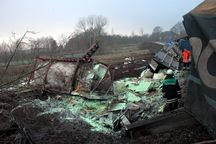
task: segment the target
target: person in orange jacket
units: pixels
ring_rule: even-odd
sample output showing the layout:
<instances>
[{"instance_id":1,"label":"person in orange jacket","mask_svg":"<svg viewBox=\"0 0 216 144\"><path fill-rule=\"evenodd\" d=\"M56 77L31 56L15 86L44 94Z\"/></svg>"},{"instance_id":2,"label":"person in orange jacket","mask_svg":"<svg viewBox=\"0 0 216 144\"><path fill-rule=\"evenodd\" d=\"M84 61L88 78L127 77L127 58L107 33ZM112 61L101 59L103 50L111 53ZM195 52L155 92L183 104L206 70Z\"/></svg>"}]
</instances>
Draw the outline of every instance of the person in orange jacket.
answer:
<instances>
[{"instance_id":1,"label":"person in orange jacket","mask_svg":"<svg viewBox=\"0 0 216 144\"><path fill-rule=\"evenodd\" d=\"M188 69L189 71L189 66L190 62L191 52L189 50L185 49L184 49L182 53L183 63L183 70Z\"/></svg>"}]
</instances>

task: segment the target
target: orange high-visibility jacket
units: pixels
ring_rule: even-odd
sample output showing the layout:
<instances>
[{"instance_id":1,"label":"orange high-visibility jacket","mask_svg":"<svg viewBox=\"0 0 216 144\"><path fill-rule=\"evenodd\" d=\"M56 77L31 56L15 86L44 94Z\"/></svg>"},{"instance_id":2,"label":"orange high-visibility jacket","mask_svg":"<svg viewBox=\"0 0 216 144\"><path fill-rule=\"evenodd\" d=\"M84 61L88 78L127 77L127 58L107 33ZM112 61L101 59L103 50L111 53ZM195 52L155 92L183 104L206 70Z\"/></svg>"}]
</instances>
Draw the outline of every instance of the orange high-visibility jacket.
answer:
<instances>
[{"instance_id":1,"label":"orange high-visibility jacket","mask_svg":"<svg viewBox=\"0 0 216 144\"><path fill-rule=\"evenodd\" d=\"M189 63L190 61L191 52L188 50L184 50L182 54L183 58L183 62L185 63Z\"/></svg>"}]
</instances>

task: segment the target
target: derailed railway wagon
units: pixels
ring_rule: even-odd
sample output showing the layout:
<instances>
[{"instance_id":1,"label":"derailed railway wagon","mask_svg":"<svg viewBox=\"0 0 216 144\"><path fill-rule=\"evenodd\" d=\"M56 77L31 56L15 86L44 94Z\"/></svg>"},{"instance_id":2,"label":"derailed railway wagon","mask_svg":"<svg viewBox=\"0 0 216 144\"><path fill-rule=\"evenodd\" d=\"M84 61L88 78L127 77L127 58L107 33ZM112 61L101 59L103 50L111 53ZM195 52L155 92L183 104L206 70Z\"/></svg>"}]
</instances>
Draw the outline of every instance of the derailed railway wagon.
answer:
<instances>
[{"instance_id":1,"label":"derailed railway wagon","mask_svg":"<svg viewBox=\"0 0 216 144\"><path fill-rule=\"evenodd\" d=\"M185 100L185 109L188 111L198 120L205 126L206 126L214 138L216 135L216 94L215 96L216 90L216 68L215 70L216 64L216 0L206 0L190 12L184 16L184 25L187 33L190 39L189 39L192 46L192 60L190 69L191 69L189 77L188 94Z\"/></svg>"},{"instance_id":2,"label":"derailed railway wagon","mask_svg":"<svg viewBox=\"0 0 216 144\"><path fill-rule=\"evenodd\" d=\"M158 133L178 128L178 127L189 126L198 122L205 126L214 139L216 136L216 77L216 17L216 0L206 0L198 6L187 14L183 16L184 20L183 23L189 38L190 43L192 47L192 55L189 75L188 75L187 79L188 81L187 86L187 94L184 101L184 108L170 113L166 113L160 116L150 119L145 120L126 126L126 130L130 135L133 134L133 136L139 135L145 133Z\"/></svg>"},{"instance_id":3,"label":"derailed railway wagon","mask_svg":"<svg viewBox=\"0 0 216 144\"><path fill-rule=\"evenodd\" d=\"M29 79L29 84L40 89L42 93L47 92L63 93L70 94L72 93L81 96L91 99L107 99L102 96L93 95L94 92L101 92L105 94L112 90L112 81L111 74L109 70L109 66L90 58L96 51L99 47L97 42L92 45L84 56L80 58L66 58L58 57L40 56L36 58L35 63L34 70L31 75Z\"/></svg>"}]
</instances>

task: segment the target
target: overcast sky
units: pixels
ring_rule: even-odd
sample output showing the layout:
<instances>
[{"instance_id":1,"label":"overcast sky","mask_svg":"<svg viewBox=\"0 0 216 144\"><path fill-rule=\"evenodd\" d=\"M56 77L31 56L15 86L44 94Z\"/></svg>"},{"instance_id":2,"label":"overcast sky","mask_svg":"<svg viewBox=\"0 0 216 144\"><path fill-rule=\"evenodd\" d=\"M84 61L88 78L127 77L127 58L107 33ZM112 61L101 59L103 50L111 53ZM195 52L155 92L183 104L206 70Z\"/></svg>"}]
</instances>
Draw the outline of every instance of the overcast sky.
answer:
<instances>
[{"instance_id":1,"label":"overcast sky","mask_svg":"<svg viewBox=\"0 0 216 144\"><path fill-rule=\"evenodd\" d=\"M70 35L74 30L75 26L79 19L79 18L86 17L89 15L102 15L108 19L109 23L106 27L106 32L111 33L112 29L115 34L129 35L133 32L137 35L142 27L145 33L151 33L153 28L156 26L161 26L164 30L168 30L175 24L179 21L183 21L182 16L194 8L204 0L0 0L0 42L3 40L8 40L12 32L16 33L16 37L19 37L24 34L26 30L30 30L38 32L37 36L52 36L57 40L61 34L65 34Z\"/></svg>"}]
</instances>

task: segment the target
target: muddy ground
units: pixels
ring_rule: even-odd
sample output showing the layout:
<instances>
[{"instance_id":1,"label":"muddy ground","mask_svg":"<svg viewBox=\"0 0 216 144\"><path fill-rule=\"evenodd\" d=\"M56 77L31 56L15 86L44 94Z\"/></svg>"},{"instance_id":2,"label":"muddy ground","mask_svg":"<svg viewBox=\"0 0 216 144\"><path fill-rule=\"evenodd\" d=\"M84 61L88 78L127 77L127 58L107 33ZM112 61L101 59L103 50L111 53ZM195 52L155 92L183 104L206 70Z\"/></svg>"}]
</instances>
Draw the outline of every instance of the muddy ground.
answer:
<instances>
[{"instance_id":1,"label":"muddy ground","mask_svg":"<svg viewBox=\"0 0 216 144\"><path fill-rule=\"evenodd\" d=\"M49 115L49 117L42 116L38 117L34 117L39 109L35 108L28 109L27 106L22 109L15 109L12 113L16 112L15 117L16 121L12 118L9 112L19 103L16 102L23 99L28 100L35 99L37 98L36 94L34 97L32 94L22 95L16 95L10 94L8 95L1 95L1 112L0 119L1 123L0 132L0 143L28 143L30 139L34 143L60 144L71 143L71 144L75 143L100 144L106 143L111 144L129 143L134 144L140 143L153 144L179 144L184 143L188 144L211 139L211 138L207 131L203 126L199 125L195 125L188 127L183 127L179 129L170 131L168 132L142 136L133 139L120 135L121 134L112 135L96 132L92 132L89 125L75 116L71 114L66 111L64 113L58 114ZM61 121L58 117L64 117L66 112L67 117L68 116L75 118L74 122ZM19 127L17 124L24 122L22 121L27 121L23 127ZM33 140L32 140L26 136L31 135ZM23 132L30 134L24 136ZM23 129L25 126L27 129Z\"/></svg>"},{"instance_id":2,"label":"muddy ground","mask_svg":"<svg viewBox=\"0 0 216 144\"><path fill-rule=\"evenodd\" d=\"M0 93L0 144L9 143L44 143L51 144L76 143L97 144L127 143L138 144L136 143L157 144L177 144L183 143L187 144L212 139L205 128L201 125L195 125L188 127L183 127L177 130L156 134L143 136L133 139L126 137L120 133L112 134L106 134L98 132L92 132L89 125L72 114L65 110L65 113L58 113L51 116L50 114L48 118L43 116L37 117L34 116L37 115L37 111L41 111L37 107L30 109L26 106L14 110L15 107L18 106L20 101L29 101L34 100L39 98L37 94L33 93L19 94L20 93L14 94L13 92L9 93ZM145 56L130 63L124 64L124 62L120 63L114 63L112 66L112 71L114 78L114 80L123 78L124 77L138 77L142 71L146 66L146 61L144 61ZM183 87L183 95L186 95L186 87L182 86L187 84L183 76L180 82L181 86ZM70 119L75 119L72 123L68 121L61 121L60 117L65 117L66 113ZM23 124L24 120L29 121ZM188 75L184 72L184 76ZM181 104L183 107L183 99Z\"/></svg>"}]
</instances>

